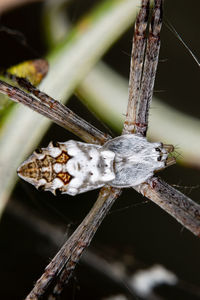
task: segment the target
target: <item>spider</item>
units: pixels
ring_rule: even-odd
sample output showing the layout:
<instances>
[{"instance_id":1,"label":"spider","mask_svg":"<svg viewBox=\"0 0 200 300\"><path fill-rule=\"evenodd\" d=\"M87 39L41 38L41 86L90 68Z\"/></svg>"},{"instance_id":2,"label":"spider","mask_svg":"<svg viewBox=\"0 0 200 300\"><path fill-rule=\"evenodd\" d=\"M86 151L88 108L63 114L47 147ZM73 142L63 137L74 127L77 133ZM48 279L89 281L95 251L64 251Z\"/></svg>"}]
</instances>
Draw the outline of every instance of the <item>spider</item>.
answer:
<instances>
[{"instance_id":1,"label":"spider","mask_svg":"<svg viewBox=\"0 0 200 300\"><path fill-rule=\"evenodd\" d=\"M148 112L152 97L160 45L160 33L162 21L162 0L154 0L154 7L148 31L147 29L149 16L149 0L142 0L141 8L136 21L131 62L129 88L129 98L127 112L122 135L113 140L76 115L67 108L49 96L38 90L23 78L12 77L23 89L27 90L29 94L4 82L0 81L0 91L15 101L25 104L40 113L48 117L58 124L69 129L90 144L71 141L64 143L50 143L48 147L35 152L32 156L19 167L18 171L19 175L40 188L52 191L54 193L59 192L68 193L72 195L90 190L96 187L102 187L97 201L86 217L46 268L44 273L26 299L37 299L44 295L49 285L56 279L57 283L53 291L54 296L60 294L80 258L83 251L88 246L98 227L121 192L121 187L132 187L159 205L178 220L182 224L196 235L200 235L200 207L187 197L167 184L159 178L154 176L154 172L164 168L174 163L174 158L167 155L173 151L173 146L160 143L151 143L146 140L146 135L148 124ZM81 161L77 159L81 157Z\"/></svg>"}]
</instances>

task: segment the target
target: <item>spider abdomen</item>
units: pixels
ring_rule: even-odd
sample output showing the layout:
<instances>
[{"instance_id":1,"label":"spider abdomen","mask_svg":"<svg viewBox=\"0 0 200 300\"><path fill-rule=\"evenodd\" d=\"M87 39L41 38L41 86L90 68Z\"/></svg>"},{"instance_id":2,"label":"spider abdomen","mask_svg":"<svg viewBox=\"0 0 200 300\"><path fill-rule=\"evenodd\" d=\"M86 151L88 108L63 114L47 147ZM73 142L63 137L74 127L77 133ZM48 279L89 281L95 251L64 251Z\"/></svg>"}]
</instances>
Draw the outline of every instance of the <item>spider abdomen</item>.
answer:
<instances>
[{"instance_id":1,"label":"spider abdomen","mask_svg":"<svg viewBox=\"0 0 200 300\"><path fill-rule=\"evenodd\" d=\"M35 151L17 170L19 176L38 188L49 191L55 194L58 191L72 195L84 192L101 187L115 178L113 167L113 163L115 154L112 151L103 149L101 146L73 141L72 140L62 143L56 143L56 146L51 142L47 148L43 148L38 152Z\"/></svg>"}]
</instances>

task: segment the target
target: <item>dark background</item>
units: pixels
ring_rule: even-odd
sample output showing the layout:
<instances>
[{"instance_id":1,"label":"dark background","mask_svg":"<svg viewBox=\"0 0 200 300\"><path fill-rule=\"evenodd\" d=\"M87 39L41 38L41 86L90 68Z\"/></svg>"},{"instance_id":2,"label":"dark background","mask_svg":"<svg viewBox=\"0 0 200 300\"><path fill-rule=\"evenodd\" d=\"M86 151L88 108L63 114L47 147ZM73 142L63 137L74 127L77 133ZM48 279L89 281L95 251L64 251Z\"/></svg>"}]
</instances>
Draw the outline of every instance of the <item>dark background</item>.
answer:
<instances>
[{"instance_id":1,"label":"dark background","mask_svg":"<svg viewBox=\"0 0 200 300\"><path fill-rule=\"evenodd\" d=\"M192 290L200 284L200 244L199 240L153 203L149 202L144 203L145 199L132 190L126 190L114 206L95 236L90 249L102 257L112 262L116 260L121 261L132 273L135 269L148 267L159 263L172 271L185 283L185 287L190 286ZM4 214L0 229L0 249L1 253L0 272L0 299L20 299L24 298L49 261L57 251L55 244L42 233L37 226L43 220L67 232L76 228L89 210L98 195L98 190L75 197L65 196L54 197L49 193L40 193L30 185L20 181L17 185L11 197L11 203ZM200 103L199 98L199 68L192 58L174 35L168 30L164 24L161 37L162 41L160 59L155 88L159 97L177 109L199 118ZM0 17L0 24L19 31L26 37L25 46L21 37L10 36L1 31L0 67L4 68L21 61L28 59L45 56L47 46L43 37L42 22L42 3L36 3L11 10ZM199 0L177 0L173 1L165 0L165 18L172 23L176 30L198 58L200 48L199 29L200 21L199 17L200 5ZM99 299L110 294L121 291L121 287L101 274L86 262L82 262L77 269L66 293L62 299ZM180 185L179 189L193 199L199 202L200 189L199 184L199 170L187 168L177 165L165 170L160 176L171 184ZM132 30L131 28L112 48L105 56L103 60L128 79ZM83 13L87 11L96 1L86 1L76 0L70 5L66 13L71 21L75 23ZM53 124L40 144L44 146L51 140L64 141L74 136ZM69 107L100 128L103 128L74 96L69 103ZM162 293L162 299L198 299L194 295L186 293L182 294L165 289ZM25 218L30 215L38 218L38 223L34 225L30 218ZM67 235L64 235L61 244Z\"/></svg>"}]
</instances>

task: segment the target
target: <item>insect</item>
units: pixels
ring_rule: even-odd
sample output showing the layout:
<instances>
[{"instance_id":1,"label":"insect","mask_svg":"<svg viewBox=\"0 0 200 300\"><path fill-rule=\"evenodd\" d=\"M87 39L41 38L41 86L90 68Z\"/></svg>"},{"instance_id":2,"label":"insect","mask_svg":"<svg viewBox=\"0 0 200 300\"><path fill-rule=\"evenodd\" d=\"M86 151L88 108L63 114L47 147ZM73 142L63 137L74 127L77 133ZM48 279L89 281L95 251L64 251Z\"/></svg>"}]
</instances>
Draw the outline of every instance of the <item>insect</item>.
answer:
<instances>
[{"instance_id":1,"label":"insect","mask_svg":"<svg viewBox=\"0 0 200 300\"><path fill-rule=\"evenodd\" d=\"M87 216L47 267L31 292L26 299L36 299L43 296L52 281L56 282L53 291L54 296L60 294L65 284L68 280L83 251L89 244L98 227L108 212L113 203L120 194L120 187L132 187L158 204L193 232L199 236L199 223L200 207L188 198L168 185L160 179L154 176L155 172L174 163L175 159L169 155L173 150L173 146L160 143L151 143L147 141L146 136L148 124L148 113L152 96L160 45L160 34L162 19L162 0L155 0L149 31L147 27L149 15L149 0L142 0L141 8L136 21L130 73L129 92L129 101L122 136L111 139L77 116L58 102L34 87L23 79L17 79L20 86L29 91L30 95L5 83L1 83L0 90L8 95L14 100L25 104L40 113L50 118L63 127L68 127L90 144L73 141L61 143L50 143L48 147L34 152L18 169L18 175L33 184L38 188L48 190L54 193L60 192L72 195L91 190L95 188L102 187L97 201ZM91 144L95 140L99 145Z\"/></svg>"}]
</instances>

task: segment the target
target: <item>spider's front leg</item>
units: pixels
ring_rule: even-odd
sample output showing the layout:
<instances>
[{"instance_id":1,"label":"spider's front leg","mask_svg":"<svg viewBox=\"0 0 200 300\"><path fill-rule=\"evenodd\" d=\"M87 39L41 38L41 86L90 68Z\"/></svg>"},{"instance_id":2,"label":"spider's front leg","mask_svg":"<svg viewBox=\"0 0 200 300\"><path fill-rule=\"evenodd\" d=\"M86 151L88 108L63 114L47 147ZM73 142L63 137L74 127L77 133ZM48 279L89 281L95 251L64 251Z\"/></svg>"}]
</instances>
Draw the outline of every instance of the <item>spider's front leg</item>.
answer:
<instances>
[{"instance_id":1,"label":"spider's front leg","mask_svg":"<svg viewBox=\"0 0 200 300\"><path fill-rule=\"evenodd\" d=\"M136 19L134 32L132 49L131 58L130 68L129 85L129 93L127 111L126 115L126 119L124 123L123 134L138 133L136 124L138 123L137 116L137 108L140 104L140 91L142 76L142 72L144 60L146 41L147 40L146 35L147 26L149 14L149 0L142 0L141 4L141 8L138 15Z\"/></svg>"},{"instance_id":2,"label":"spider's front leg","mask_svg":"<svg viewBox=\"0 0 200 300\"><path fill-rule=\"evenodd\" d=\"M141 9L135 24L135 28L131 59L129 86L129 95L128 104L125 123L124 124L123 134L132 134L132 133L143 136L146 136L148 124L148 118L150 105L152 98L155 78L159 55L160 45L160 33L162 24L163 4L163 0L154 0L154 6L151 20L149 20L149 33L147 27L149 15L149 0L143 0Z\"/></svg>"},{"instance_id":3,"label":"spider's front leg","mask_svg":"<svg viewBox=\"0 0 200 300\"><path fill-rule=\"evenodd\" d=\"M155 171L162 169L175 163L175 158L172 157L168 158L168 154L174 150L173 145L164 145L161 143L151 143L146 140L146 134L148 126L148 121L149 109L152 98L155 78L158 61L160 45L160 33L162 22L162 12L163 0L154 0L154 6L151 19L149 20L149 0L143 0L140 11L136 20L131 59L129 86L129 96L126 117L123 130L123 135L120 139L119 145L114 145L112 141L109 141L108 144L117 149L121 156L116 166L117 172L115 181L116 185L120 187L135 186L144 182L151 178Z\"/></svg>"}]
</instances>

